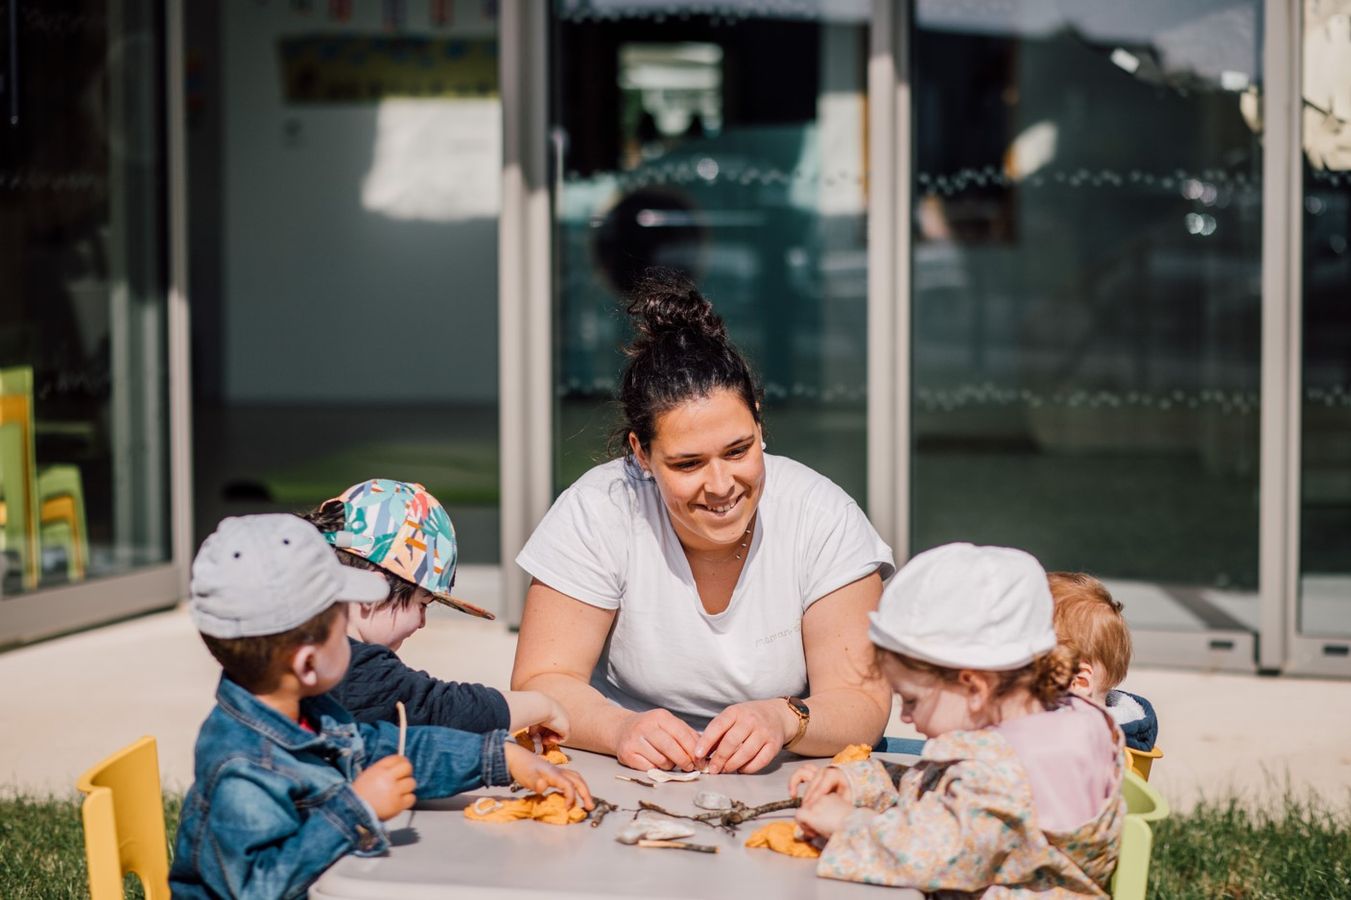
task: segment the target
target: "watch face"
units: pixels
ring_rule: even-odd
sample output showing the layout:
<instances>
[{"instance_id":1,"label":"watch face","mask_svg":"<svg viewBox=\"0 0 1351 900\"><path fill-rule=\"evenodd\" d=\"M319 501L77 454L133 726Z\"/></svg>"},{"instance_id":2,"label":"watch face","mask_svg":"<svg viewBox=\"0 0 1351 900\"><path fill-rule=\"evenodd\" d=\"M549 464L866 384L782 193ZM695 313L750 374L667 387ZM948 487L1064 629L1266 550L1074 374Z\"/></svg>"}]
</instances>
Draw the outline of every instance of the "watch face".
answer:
<instances>
[{"instance_id":1,"label":"watch face","mask_svg":"<svg viewBox=\"0 0 1351 900\"><path fill-rule=\"evenodd\" d=\"M809 716L809 709L802 699L794 697L786 698L788 702L799 716L805 718Z\"/></svg>"}]
</instances>

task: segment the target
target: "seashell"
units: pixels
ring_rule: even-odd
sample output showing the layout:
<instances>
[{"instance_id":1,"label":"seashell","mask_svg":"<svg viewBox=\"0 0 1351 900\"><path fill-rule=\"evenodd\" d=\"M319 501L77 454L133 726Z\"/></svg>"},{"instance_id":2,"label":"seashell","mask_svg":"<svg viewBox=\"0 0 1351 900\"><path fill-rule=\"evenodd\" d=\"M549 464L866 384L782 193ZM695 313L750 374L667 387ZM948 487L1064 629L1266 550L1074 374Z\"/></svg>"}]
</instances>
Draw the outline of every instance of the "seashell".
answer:
<instances>
[{"instance_id":1,"label":"seashell","mask_svg":"<svg viewBox=\"0 0 1351 900\"><path fill-rule=\"evenodd\" d=\"M695 806L702 809L720 811L730 809L733 805L731 799L725 795L712 791L699 791L693 801Z\"/></svg>"},{"instance_id":2,"label":"seashell","mask_svg":"<svg viewBox=\"0 0 1351 900\"><path fill-rule=\"evenodd\" d=\"M693 829L672 821L640 817L619 831L616 837L617 842L632 845L641 840L672 840L692 836L694 833Z\"/></svg>"},{"instance_id":3,"label":"seashell","mask_svg":"<svg viewBox=\"0 0 1351 900\"><path fill-rule=\"evenodd\" d=\"M647 770L646 775L655 782L659 783L672 782L688 782L696 780L700 777L700 772L668 772L654 768Z\"/></svg>"}]
</instances>

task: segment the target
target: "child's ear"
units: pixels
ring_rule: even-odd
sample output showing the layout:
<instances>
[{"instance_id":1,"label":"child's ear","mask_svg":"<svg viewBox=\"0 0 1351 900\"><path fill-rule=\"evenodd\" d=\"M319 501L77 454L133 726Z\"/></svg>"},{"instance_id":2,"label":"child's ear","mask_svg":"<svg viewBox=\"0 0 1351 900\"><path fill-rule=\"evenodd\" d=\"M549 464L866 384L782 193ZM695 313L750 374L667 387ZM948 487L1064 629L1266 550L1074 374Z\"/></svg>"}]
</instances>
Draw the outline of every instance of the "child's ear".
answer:
<instances>
[{"instance_id":1,"label":"child's ear","mask_svg":"<svg viewBox=\"0 0 1351 900\"><path fill-rule=\"evenodd\" d=\"M1094 670L1092 664L1086 661L1081 661L1079 665L1078 670L1071 681L1070 688L1073 692L1082 694L1086 696L1092 693Z\"/></svg>"},{"instance_id":2,"label":"child's ear","mask_svg":"<svg viewBox=\"0 0 1351 900\"><path fill-rule=\"evenodd\" d=\"M304 687L311 688L318 684L319 674L317 670L318 656L318 647L313 644L304 644L294 651L291 660L291 671Z\"/></svg>"},{"instance_id":3,"label":"child's ear","mask_svg":"<svg viewBox=\"0 0 1351 900\"><path fill-rule=\"evenodd\" d=\"M959 686L966 694L968 709L973 713L980 713L985 709L993 695L994 685L987 673L964 669L958 673L957 682Z\"/></svg>"}]
</instances>

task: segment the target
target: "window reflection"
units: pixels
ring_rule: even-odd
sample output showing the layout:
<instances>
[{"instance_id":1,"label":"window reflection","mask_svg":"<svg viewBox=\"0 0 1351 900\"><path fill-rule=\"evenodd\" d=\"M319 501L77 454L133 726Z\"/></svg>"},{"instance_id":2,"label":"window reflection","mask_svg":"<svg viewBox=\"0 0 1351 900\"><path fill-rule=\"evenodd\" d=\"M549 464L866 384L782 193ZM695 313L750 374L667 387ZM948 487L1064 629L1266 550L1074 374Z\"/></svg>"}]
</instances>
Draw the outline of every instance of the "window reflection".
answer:
<instances>
[{"instance_id":1,"label":"window reflection","mask_svg":"<svg viewBox=\"0 0 1351 900\"><path fill-rule=\"evenodd\" d=\"M623 338L618 300L648 266L683 269L698 281L765 382L770 450L790 455L831 477L861 502L865 495L866 320L865 95L869 4L857 2L721 4L577 3L562 0L555 5L553 133L559 155L555 199L559 341L556 386L559 399L555 483L561 490L602 456Z\"/></svg>"},{"instance_id":2,"label":"window reflection","mask_svg":"<svg viewBox=\"0 0 1351 900\"><path fill-rule=\"evenodd\" d=\"M1351 280L1351 61L1351 1L1304 0L1302 145L1303 149L1303 361L1301 534L1300 633L1343 636L1351 633L1351 458L1351 313L1346 301Z\"/></svg>"},{"instance_id":3,"label":"window reflection","mask_svg":"<svg viewBox=\"0 0 1351 900\"><path fill-rule=\"evenodd\" d=\"M13 5L0 19L0 37L9 53L0 98L5 113L0 141L0 354L0 594L8 595L120 573L168 559L163 266L162 57L163 30L158 3L108 3L85 0L54 11L41 4Z\"/></svg>"},{"instance_id":4,"label":"window reflection","mask_svg":"<svg viewBox=\"0 0 1351 900\"><path fill-rule=\"evenodd\" d=\"M913 551L956 538L1026 547L1054 568L1086 569L1115 580L1135 623L1174 628L1256 627L1261 221L1261 154L1253 101L1261 81L1260 3L1213 0L1183 4L919 3L914 23L915 142L913 300Z\"/></svg>"}]
</instances>

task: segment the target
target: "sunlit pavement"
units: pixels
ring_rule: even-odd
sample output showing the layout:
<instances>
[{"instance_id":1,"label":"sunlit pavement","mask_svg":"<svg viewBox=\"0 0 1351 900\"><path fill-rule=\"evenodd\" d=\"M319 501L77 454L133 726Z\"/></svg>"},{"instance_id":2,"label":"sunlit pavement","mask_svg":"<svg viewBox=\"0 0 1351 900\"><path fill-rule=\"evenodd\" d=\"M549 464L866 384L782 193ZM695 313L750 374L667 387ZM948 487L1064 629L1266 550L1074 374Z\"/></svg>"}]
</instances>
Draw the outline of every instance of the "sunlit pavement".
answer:
<instances>
[{"instance_id":1,"label":"sunlit pavement","mask_svg":"<svg viewBox=\"0 0 1351 900\"><path fill-rule=\"evenodd\" d=\"M192 745L199 725L211 707L218 669L195 632L184 607L0 653L0 723L0 789L42 794L70 792L79 773L104 755L146 733L157 737L165 788L183 790L191 781ZM1351 798L1351 682L1137 669L1124 686L1151 699L1160 714L1163 759L1155 763L1152 781L1180 808L1186 808L1201 794L1216 796L1233 790L1254 798L1281 789L1286 777L1296 789L1312 788L1332 802ZM516 639L502 624L474 620L437 607L430 611L427 628L406 643L400 653L409 664L445 678L506 686ZM888 735L914 736L893 717Z\"/></svg>"}]
</instances>

